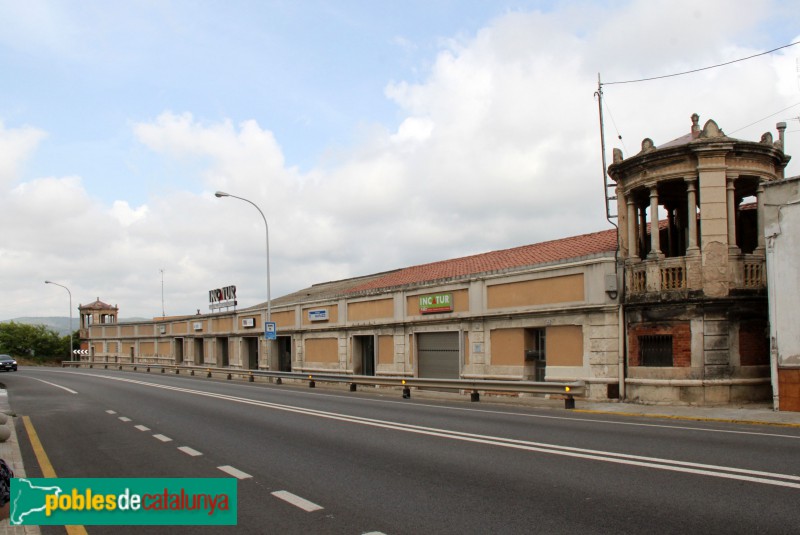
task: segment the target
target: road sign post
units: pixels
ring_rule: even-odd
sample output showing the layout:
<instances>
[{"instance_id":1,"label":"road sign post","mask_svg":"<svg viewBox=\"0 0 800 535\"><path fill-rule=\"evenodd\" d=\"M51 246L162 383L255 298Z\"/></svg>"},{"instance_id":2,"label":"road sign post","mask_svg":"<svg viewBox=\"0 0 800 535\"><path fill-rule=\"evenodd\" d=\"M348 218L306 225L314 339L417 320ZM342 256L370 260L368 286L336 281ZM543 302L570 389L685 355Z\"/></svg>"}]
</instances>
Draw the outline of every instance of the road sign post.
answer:
<instances>
[{"instance_id":1,"label":"road sign post","mask_svg":"<svg viewBox=\"0 0 800 535\"><path fill-rule=\"evenodd\" d=\"M269 321L264 323L265 333L265 339L270 340L276 340L277 336L276 327L276 323Z\"/></svg>"}]
</instances>

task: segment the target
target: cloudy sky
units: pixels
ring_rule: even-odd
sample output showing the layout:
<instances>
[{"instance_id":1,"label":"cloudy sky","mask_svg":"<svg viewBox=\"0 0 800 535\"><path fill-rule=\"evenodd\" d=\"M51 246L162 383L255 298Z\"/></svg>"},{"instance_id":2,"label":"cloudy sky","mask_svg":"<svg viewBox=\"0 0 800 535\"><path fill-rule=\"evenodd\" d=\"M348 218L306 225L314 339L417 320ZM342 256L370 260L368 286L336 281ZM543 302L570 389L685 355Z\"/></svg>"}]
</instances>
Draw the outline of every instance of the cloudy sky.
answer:
<instances>
[{"instance_id":1,"label":"cloudy sky","mask_svg":"<svg viewBox=\"0 0 800 535\"><path fill-rule=\"evenodd\" d=\"M610 84L696 69L761 53L800 40L800 12L792 2L740 0L606 1L423 0L391 1L88 1L0 0L0 317L68 315L68 294L43 280L57 281L71 289L74 307L98 299L119 306L121 317L159 317L163 305L167 315L207 312L209 289L236 284L241 307L266 301L265 225L255 208L240 200L214 198L218 189L249 199L263 210L269 223L272 297L277 297L317 283L606 229L596 92L598 72L603 79L608 148L621 147L627 157L637 152L645 136L659 145L689 132L691 113L716 120L727 135L756 141L779 121L787 121L788 176L800 175L800 45L718 69L643 83Z\"/></svg>"}]
</instances>

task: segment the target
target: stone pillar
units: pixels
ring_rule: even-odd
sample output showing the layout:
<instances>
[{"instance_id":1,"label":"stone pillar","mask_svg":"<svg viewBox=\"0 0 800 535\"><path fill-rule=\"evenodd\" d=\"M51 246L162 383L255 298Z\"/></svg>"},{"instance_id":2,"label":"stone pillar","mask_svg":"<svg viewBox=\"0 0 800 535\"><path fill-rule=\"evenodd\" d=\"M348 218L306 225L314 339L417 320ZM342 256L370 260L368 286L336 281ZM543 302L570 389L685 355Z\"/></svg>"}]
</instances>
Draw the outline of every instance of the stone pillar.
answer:
<instances>
[{"instance_id":1,"label":"stone pillar","mask_svg":"<svg viewBox=\"0 0 800 535\"><path fill-rule=\"evenodd\" d=\"M645 251L647 246L646 243L646 231L647 227L646 216L646 211L644 206L640 206L642 207L637 207L638 213L638 233L637 231L638 238L638 242L641 247L641 252Z\"/></svg>"},{"instance_id":2,"label":"stone pillar","mask_svg":"<svg viewBox=\"0 0 800 535\"><path fill-rule=\"evenodd\" d=\"M628 234L628 258L634 258L638 257L638 236L636 230L637 225L636 208L634 200L632 195L627 195L628 222L627 228Z\"/></svg>"},{"instance_id":3,"label":"stone pillar","mask_svg":"<svg viewBox=\"0 0 800 535\"><path fill-rule=\"evenodd\" d=\"M736 243L736 214L735 191L735 181L738 176L729 175L725 178L727 183L726 187L727 221L728 241L729 253L732 254L738 254L741 252Z\"/></svg>"},{"instance_id":4,"label":"stone pillar","mask_svg":"<svg viewBox=\"0 0 800 535\"><path fill-rule=\"evenodd\" d=\"M651 247L647 258L660 258L664 256L660 248L659 217L658 214L658 197L657 186L652 186L650 189L650 213Z\"/></svg>"},{"instance_id":5,"label":"stone pillar","mask_svg":"<svg viewBox=\"0 0 800 535\"><path fill-rule=\"evenodd\" d=\"M760 183L756 191L757 205L757 246L753 253L756 254L765 255L764 217L764 185Z\"/></svg>"},{"instance_id":6,"label":"stone pillar","mask_svg":"<svg viewBox=\"0 0 800 535\"><path fill-rule=\"evenodd\" d=\"M697 212L696 187L696 178L687 180L687 211L688 241L687 256L700 255L700 250L698 243Z\"/></svg>"}]
</instances>

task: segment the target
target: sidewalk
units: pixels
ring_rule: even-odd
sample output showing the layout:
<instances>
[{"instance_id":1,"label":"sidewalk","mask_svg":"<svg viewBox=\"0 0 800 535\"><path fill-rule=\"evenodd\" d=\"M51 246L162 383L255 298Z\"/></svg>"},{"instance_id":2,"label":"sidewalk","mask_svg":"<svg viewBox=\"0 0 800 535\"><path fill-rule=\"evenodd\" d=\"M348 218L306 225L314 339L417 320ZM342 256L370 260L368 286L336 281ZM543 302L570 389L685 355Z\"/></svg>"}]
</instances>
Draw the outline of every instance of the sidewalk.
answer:
<instances>
[{"instance_id":1,"label":"sidewalk","mask_svg":"<svg viewBox=\"0 0 800 535\"><path fill-rule=\"evenodd\" d=\"M14 473L15 477L26 477L25 471L15 428L15 423L16 417L12 416L6 389L0 389L0 413L8 415L8 420L5 425L9 428L11 435L6 442L0 442L0 458L4 459L11 467ZM0 535L39 535L41 532L38 526L11 526L8 519L0 521Z\"/></svg>"}]
</instances>

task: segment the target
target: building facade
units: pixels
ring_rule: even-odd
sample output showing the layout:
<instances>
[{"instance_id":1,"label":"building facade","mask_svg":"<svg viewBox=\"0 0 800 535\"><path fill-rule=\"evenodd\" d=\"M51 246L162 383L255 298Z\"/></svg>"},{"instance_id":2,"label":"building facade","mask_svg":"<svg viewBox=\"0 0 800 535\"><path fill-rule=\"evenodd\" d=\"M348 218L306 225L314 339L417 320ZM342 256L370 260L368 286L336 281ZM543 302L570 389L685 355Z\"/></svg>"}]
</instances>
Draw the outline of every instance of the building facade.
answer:
<instances>
[{"instance_id":1,"label":"building facade","mask_svg":"<svg viewBox=\"0 0 800 535\"><path fill-rule=\"evenodd\" d=\"M768 132L756 143L727 137L712 119L701 130L695 113L689 134L658 147L646 138L639 153L625 160L617 148L608 173L616 183L620 236L620 255L625 265L623 308L627 335L627 399L653 402L674 401L702 404L726 403L769 399L771 393L767 302L766 253L764 234L764 185L780 181L789 158L783 152L783 127L779 126L780 138L776 143Z\"/></svg>"},{"instance_id":2,"label":"building facade","mask_svg":"<svg viewBox=\"0 0 800 535\"><path fill-rule=\"evenodd\" d=\"M608 173L616 184L619 230L605 231L339 281L321 283L252 308L120 324L95 319L81 329L93 361L132 362L305 372L442 378L585 381L589 399L620 399L648 403L718 404L769 400L772 393L765 228L765 190L783 181L783 171L790 158L783 153L783 124L776 142L768 132L758 143L727 137L712 120L701 129L694 114L689 134L658 147L646 138L639 153L626 159L617 148ZM800 382L800 364L789 358L781 360L784 380ZM277 327L277 341L265 341L263 328L268 308ZM777 188L770 206L797 192ZM796 251L794 235L781 249ZM780 350L793 352L787 342Z\"/></svg>"}]
</instances>

